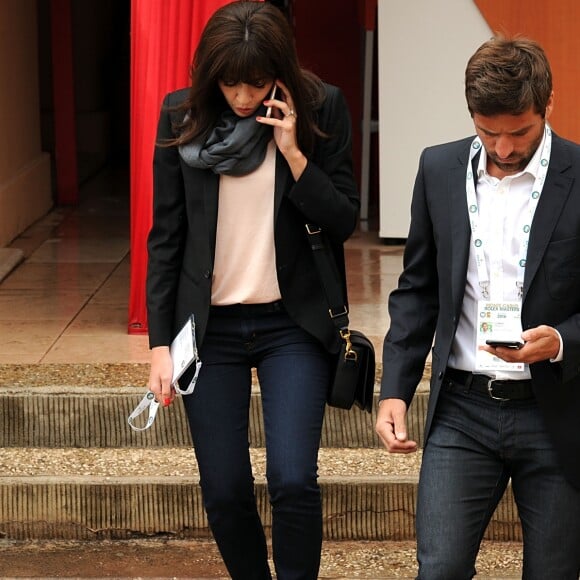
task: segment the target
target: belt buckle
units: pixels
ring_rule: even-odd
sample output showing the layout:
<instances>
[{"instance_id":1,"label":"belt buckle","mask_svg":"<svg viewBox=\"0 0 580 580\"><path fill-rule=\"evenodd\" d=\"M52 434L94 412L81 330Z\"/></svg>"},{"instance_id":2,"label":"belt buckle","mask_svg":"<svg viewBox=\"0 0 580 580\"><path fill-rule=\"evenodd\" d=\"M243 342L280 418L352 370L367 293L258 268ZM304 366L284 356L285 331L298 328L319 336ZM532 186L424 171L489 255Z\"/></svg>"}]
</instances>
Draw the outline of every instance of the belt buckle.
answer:
<instances>
[{"instance_id":1,"label":"belt buckle","mask_svg":"<svg viewBox=\"0 0 580 580\"><path fill-rule=\"evenodd\" d=\"M498 397L493 394L493 383L496 382L496 379L490 379L487 384L487 387L488 393L491 399L499 401L508 401L511 399L500 397Z\"/></svg>"}]
</instances>

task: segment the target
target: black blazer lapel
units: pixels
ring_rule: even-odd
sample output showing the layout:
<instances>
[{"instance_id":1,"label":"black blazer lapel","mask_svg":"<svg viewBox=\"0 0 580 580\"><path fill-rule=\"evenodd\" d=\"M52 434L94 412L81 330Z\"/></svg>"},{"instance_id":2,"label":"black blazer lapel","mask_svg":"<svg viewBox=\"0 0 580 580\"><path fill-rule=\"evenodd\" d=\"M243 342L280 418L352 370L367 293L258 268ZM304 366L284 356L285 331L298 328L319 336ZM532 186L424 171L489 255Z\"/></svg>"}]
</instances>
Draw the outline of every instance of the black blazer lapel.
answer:
<instances>
[{"instance_id":1,"label":"black blazer lapel","mask_svg":"<svg viewBox=\"0 0 580 580\"><path fill-rule=\"evenodd\" d=\"M527 292L536 274L561 213L572 188L573 179L563 174L571 165L570 157L558 137L554 135L553 139L551 159L543 190L532 222L524 278L523 296L524 300Z\"/></svg>"},{"instance_id":2,"label":"black blazer lapel","mask_svg":"<svg viewBox=\"0 0 580 580\"><path fill-rule=\"evenodd\" d=\"M471 240L471 235L466 196L466 163L470 148L466 148L464 157L460 157L458 166L450 169L448 177L449 198L449 214L451 218L451 228L450 232L451 240L452 280L453 302L459 313L464 296ZM475 174L479 157L479 153L472 161L472 170Z\"/></svg>"}]
</instances>

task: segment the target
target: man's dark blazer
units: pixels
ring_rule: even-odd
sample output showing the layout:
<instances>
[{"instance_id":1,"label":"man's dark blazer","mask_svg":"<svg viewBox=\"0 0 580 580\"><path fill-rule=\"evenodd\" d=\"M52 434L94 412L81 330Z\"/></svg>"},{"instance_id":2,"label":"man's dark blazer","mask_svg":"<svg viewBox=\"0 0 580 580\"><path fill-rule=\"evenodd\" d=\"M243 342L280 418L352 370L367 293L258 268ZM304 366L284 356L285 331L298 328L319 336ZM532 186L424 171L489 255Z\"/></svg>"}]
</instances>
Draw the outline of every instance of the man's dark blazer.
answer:
<instances>
[{"instance_id":1,"label":"man's dark blazer","mask_svg":"<svg viewBox=\"0 0 580 580\"><path fill-rule=\"evenodd\" d=\"M422 153L413 193L410 230L405 249L404 271L389 301L391 324L384 343L381 398L393 397L404 399L409 405L423 373L425 360L432 345L432 371L425 437L427 441L451 347L459 319L465 288L469 254L470 234L465 187L470 138L429 148ZM544 324L556 328L563 338L564 360L558 363L543 361L530 365L533 389L566 477L576 486L580 485L580 146L553 135L551 158L546 180L532 223L523 288L522 325L524 330ZM474 172L479 160L473 159Z\"/></svg>"},{"instance_id":2,"label":"man's dark blazer","mask_svg":"<svg viewBox=\"0 0 580 580\"><path fill-rule=\"evenodd\" d=\"M290 317L299 325L319 340L330 352L338 350L339 338L328 314L328 309L305 230L305 223L310 222L320 226L329 240L344 281L343 242L350 236L356 226L359 204L358 193L352 169L350 118L345 100L340 90L325 84L326 98L317 114L319 127L328 135L327 139L319 138L301 177L296 183L283 156L276 151L274 228L277 275L283 303ZM210 170L191 167L184 162L176 147L158 146L164 141L175 137L172 121L177 121L175 107L188 95L186 89L166 95L161 113L154 156L154 197L153 224L148 239L147 305L150 347L169 345L178 330L193 312L195 318L197 343L202 346L210 309L212 277L214 264L219 191L219 177Z\"/></svg>"}]
</instances>

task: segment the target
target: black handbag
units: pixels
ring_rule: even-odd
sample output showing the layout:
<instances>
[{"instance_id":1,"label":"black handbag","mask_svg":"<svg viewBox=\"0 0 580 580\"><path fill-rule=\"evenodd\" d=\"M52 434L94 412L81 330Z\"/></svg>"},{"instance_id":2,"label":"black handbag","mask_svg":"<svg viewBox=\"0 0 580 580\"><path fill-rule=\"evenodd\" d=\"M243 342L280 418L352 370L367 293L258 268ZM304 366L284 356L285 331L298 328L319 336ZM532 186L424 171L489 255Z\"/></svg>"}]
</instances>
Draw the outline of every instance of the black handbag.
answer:
<instances>
[{"instance_id":1,"label":"black handbag","mask_svg":"<svg viewBox=\"0 0 580 580\"><path fill-rule=\"evenodd\" d=\"M336 360L336 368L330 384L327 399L328 405L344 409L351 409L354 404L361 409L370 413L372 409L375 379L375 353L373 344L362 332L349 329L348 308L343 296L342 283L333 257L320 228L311 224L306 224L306 229L319 275L327 298L329 315L339 334L341 341L341 348Z\"/></svg>"}]
</instances>

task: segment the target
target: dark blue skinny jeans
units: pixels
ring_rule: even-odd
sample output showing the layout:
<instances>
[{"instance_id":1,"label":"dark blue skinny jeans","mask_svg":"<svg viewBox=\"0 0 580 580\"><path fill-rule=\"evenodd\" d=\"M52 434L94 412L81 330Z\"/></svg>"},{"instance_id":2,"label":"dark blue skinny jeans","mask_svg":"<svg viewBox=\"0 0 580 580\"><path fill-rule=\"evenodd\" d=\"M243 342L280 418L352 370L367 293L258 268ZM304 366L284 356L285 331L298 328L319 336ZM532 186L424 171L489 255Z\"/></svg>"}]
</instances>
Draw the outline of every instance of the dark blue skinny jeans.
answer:
<instances>
[{"instance_id":1,"label":"dark blue skinny jeans","mask_svg":"<svg viewBox=\"0 0 580 580\"><path fill-rule=\"evenodd\" d=\"M487 395L471 391L445 379L437 406L434 424L423 455L418 496L417 523L419 580L467 580L475 576L475 563L481 540L492 515L510 480L522 527L524 546L523 579L528 580L577 580L580 570L580 490L573 487L566 481L558 464L535 399L506 402L494 400Z\"/></svg>"},{"instance_id":2,"label":"dark blue skinny jeans","mask_svg":"<svg viewBox=\"0 0 580 580\"><path fill-rule=\"evenodd\" d=\"M257 509L249 450L248 433L252 367L257 369L264 417L267 464L266 473L272 513L272 555L278 580L315 580L318 576L322 538L322 515L320 490L317 481L317 462L329 376L329 356L319 343L291 320L279 303L272 305L243 305L212 307L206 336L200 352L202 367L194 392L184 399L200 473L200 482L209 524L230 575L235 580L262 580L271 578L265 534Z\"/></svg>"}]
</instances>

